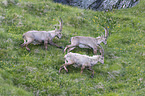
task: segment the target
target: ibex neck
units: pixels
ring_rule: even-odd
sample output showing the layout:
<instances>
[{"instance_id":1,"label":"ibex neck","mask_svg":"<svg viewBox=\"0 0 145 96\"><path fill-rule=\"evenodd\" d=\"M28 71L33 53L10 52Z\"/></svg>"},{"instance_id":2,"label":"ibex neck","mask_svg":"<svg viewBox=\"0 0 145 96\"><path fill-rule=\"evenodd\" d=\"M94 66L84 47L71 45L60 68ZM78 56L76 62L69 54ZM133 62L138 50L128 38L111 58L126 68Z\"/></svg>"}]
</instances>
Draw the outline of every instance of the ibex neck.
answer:
<instances>
[{"instance_id":1,"label":"ibex neck","mask_svg":"<svg viewBox=\"0 0 145 96\"><path fill-rule=\"evenodd\" d=\"M48 31L51 36L50 37L52 40L56 35L55 29L54 31Z\"/></svg>"}]
</instances>

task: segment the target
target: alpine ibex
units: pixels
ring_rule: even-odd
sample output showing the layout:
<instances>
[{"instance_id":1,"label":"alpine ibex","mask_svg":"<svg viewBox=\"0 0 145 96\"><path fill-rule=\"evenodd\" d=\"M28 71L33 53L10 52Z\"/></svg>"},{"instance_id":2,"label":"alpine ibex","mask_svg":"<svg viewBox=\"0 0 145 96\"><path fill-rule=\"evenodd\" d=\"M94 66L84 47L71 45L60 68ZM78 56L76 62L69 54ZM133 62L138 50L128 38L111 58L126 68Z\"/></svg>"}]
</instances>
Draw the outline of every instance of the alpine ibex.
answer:
<instances>
[{"instance_id":1,"label":"alpine ibex","mask_svg":"<svg viewBox=\"0 0 145 96\"><path fill-rule=\"evenodd\" d=\"M44 42L45 48L47 51L47 43L51 43L49 44L54 45L60 48L64 48L63 47L56 44L52 42L53 38L56 36L60 39L62 36L62 24L63 22L61 18L60 17L61 21L59 21L60 25L59 24L59 29L55 28L55 30L49 31L29 31L23 34L24 43L20 45L23 47L25 46L28 51L30 52L30 49L26 46L29 46L27 45L31 43L35 45L38 44L42 44L40 43Z\"/></svg>"},{"instance_id":2,"label":"alpine ibex","mask_svg":"<svg viewBox=\"0 0 145 96\"><path fill-rule=\"evenodd\" d=\"M102 42L106 45L107 43L108 31L107 27L105 28L103 27L105 31L105 38L104 35L100 36L96 38L91 37L79 36L71 37L71 45L67 45L64 50L64 53L67 49L68 48L69 48L67 52L68 52L74 49L75 48L77 47L75 46L79 46L81 48L88 48L91 49L92 47L95 55L97 52L97 47L100 47L101 49L100 51L103 56L103 51L102 50L103 50L102 46L100 46L101 41Z\"/></svg>"},{"instance_id":3,"label":"alpine ibex","mask_svg":"<svg viewBox=\"0 0 145 96\"><path fill-rule=\"evenodd\" d=\"M91 67L96 64L97 64L98 61L103 64L104 64L104 57L100 55L95 55L91 56L83 55L76 53L68 52L70 53L68 53L64 56L65 60L65 64L62 64L64 65L60 67L59 72L59 74L63 67L66 71L67 73L68 71L66 67L68 65L74 64L72 65L75 67L81 67L81 74L85 68L86 67L90 67L88 69L92 71L92 76L91 77L95 76L94 75L94 71Z\"/></svg>"}]
</instances>

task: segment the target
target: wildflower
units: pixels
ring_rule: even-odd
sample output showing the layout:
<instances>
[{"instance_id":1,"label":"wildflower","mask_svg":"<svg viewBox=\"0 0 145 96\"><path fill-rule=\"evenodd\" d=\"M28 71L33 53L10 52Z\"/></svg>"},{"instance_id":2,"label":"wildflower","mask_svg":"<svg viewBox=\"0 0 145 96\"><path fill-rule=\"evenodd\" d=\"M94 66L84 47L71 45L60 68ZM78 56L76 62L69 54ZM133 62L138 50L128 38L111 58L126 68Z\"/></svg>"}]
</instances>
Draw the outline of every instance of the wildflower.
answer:
<instances>
[{"instance_id":1,"label":"wildflower","mask_svg":"<svg viewBox=\"0 0 145 96\"><path fill-rule=\"evenodd\" d=\"M137 46L137 43L136 44Z\"/></svg>"},{"instance_id":2,"label":"wildflower","mask_svg":"<svg viewBox=\"0 0 145 96\"><path fill-rule=\"evenodd\" d=\"M99 19L98 18L98 17L95 16L95 18Z\"/></svg>"},{"instance_id":3,"label":"wildflower","mask_svg":"<svg viewBox=\"0 0 145 96\"><path fill-rule=\"evenodd\" d=\"M92 18L93 22L95 22L94 18L93 20Z\"/></svg>"}]
</instances>

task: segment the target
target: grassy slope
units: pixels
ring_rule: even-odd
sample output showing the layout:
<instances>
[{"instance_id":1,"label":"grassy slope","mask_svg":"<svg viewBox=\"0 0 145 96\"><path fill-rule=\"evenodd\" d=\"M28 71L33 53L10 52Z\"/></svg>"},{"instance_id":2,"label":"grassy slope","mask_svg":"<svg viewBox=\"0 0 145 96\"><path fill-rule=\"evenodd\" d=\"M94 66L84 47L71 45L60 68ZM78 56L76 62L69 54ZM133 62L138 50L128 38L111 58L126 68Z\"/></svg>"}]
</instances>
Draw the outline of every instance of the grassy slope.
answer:
<instances>
[{"instance_id":1,"label":"grassy slope","mask_svg":"<svg viewBox=\"0 0 145 96\"><path fill-rule=\"evenodd\" d=\"M145 91L144 78L145 68L144 64L145 60L145 38L143 38L145 33L145 26L144 28L145 20L144 21L145 13L145 9L144 7L145 1L141 1L138 5L130 9L114 10L110 12L96 12L89 10L85 10L74 8L67 6L53 3L49 0L36 2L34 2L39 0L22 0L16 5L11 4L11 6L5 7L1 5L0 10L0 15L4 17L1 21L2 22L0 30L0 83L1 87L0 88L0 95L25 95L29 96L33 94L46 95L46 94L53 95L106 95L110 96L123 95L144 95ZM63 70L61 74L58 74L58 70L60 66L64 63L62 50L57 48L53 46L49 46L49 51L46 52L43 45L28 45L31 50L29 54L25 48L22 49L19 45L23 42L22 38L22 34L30 30L54 30L54 25L58 23L59 17L63 19L64 24L63 29L63 36L61 40L55 38L54 42L65 47L69 42L70 37L79 35L84 36L89 36L96 37L100 35L104 34L104 30L99 26L108 26L110 34L107 45L101 44L104 48L105 52L105 64L103 65L99 64L94 66L95 74L94 78L90 78L91 73L85 69L84 74L80 75L80 68L75 68L69 65L69 73L67 73ZM82 54L93 55L92 50L86 49L76 49L72 52L77 52Z\"/></svg>"}]
</instances>

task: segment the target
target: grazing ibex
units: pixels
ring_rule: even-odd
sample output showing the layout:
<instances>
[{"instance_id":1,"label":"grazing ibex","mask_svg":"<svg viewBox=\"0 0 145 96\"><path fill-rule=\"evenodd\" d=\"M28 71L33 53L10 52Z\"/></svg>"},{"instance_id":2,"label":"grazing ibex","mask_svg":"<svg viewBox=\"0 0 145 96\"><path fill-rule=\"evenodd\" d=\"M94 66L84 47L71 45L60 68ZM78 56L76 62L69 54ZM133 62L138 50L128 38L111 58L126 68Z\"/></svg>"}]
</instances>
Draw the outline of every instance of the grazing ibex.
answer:
<instances>
[{"instance_id":1,"label":"grazing ibex","mask_svg":"<svg viewBox=\"0 0 145 96\"><path fill-rule=\"evenodd\" d=\"M105 38L104 35L100 36L96 38L91 37L79 36L71 37L71 38L70 42L71 40L71 45L67 45L64 50L64 53L68 47L69 48L67 52L68 52L74 49L75 48L77 47L75 46L79 46L81 48L93 48L94 54L98 53L97 52L97 47L100 47L102 49L100 50L100 51L102 55L103 52L101 51L102 50L103 50L102 46L100 46L101 41L102 42L106 45L107 43L108 31L107 27L105 28L103 27L105 31Z\"/></svg>"},{"instance_id":2,"label":"grazing ibex","mask_svg":"<svg viewBox=\"0 0 145 96\"><path fill-rule=\"evenodd\" d=\"M51 43L49 44L54 45L60 48L64 48L63 47L56 44L52 42L53 38L56 36L60 39L62 35L62 24L63 22L61 18L60 17L61 21L59 21L60 25L58 30L57 27L55 30L49 31L29 31L23 34L24 43L20 45L23 47L25 46L28 51L30 52L30 49L26 46L29 46L27 45L31 43L35 45L38 44L42 44L40 43L44 42L45 48L46 50L47 48L47 43Z\"/></svg>"},{"instance_id":3,"label":"grazing ibex","mask_svg":"<svg viewBox=\"0 0 145 96\"><path fill-rule=\"evenodd\" d=\"M94 69L93 71L91 67L96 64L97 64L98 61L103 64L104 64L104 57L100 55L95 55L91 56L83 55L76 53L68 52L70 53L68 53L64 56L65 60L65 64L62 64L64 65L60 67L59 72L59 74L61 70L63 67L66 71L67 73L68 71L66 67L68 65L74 64L72 65L75 67L81 67L81 74L85 68L86 67L90 67L88 69L92 71L92 76L91 77L95 76L94 75Z\"/></svg>"}]
</instances>

